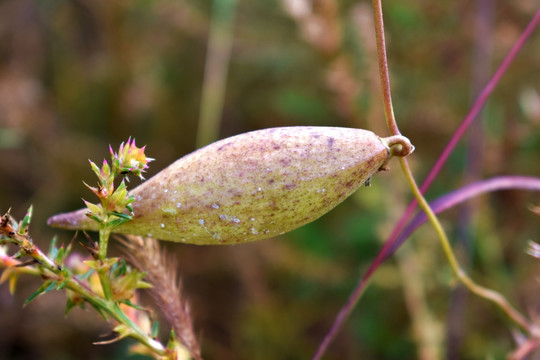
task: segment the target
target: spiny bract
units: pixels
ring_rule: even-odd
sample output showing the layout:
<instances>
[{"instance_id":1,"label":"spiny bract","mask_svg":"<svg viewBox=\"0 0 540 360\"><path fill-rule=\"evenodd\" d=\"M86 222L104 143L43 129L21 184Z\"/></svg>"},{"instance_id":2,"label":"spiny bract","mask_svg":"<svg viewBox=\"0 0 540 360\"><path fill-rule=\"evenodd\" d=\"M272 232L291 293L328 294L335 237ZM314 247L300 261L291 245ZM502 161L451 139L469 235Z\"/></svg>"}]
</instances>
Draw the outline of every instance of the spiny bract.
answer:
<instances>
[{"instance_id":1,"label":"spiny bract","mask_svg":"<svg viewBox=\"0 0 540 360\"><path fill-rule=\"evenodd\" d=\"M359 129L324 127L285 127L267 129L245 133L218 141L183 157L131 191L136 200L133 204L134 219L113 230L114 232L138 235L173 241L204 245L211 244L233 244L253 241L271 237L293 230L320 217L345 199L375 173L384 168L391 156L406 156L413 148L408 139L402 136L381 138L369 131ZM66 229L97 230L97 223L85 216L86 208L77 211L53 216L48 221L49 225Z\"/></svg>"}]
</instances>

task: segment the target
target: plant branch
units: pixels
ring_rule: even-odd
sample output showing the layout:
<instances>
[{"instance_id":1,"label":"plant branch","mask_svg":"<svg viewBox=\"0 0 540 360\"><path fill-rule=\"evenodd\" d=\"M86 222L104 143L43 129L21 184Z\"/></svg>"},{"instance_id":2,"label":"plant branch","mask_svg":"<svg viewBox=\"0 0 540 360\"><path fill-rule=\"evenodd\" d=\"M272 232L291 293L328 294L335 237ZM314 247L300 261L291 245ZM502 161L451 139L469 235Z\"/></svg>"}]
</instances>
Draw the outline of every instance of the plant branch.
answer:
<instances>
[{"instance_id":1,"label":"plant branch","mask_svg":"<svg viewBox=\"0 0 540 360\"><path fill-rule=\"evenodd\" d=\"M152 339L146 334L130 319L126 315L118 306L116 302L111 300L102 298L97 294L80 283L74 275L67 269L57 264L40 250L26 235L22 235L8 228L4 223L0 234L9 238L12 243L20 247L40 265L38 275L54 280L58 283L62 283L64 287L79 294L82 298L94 307L100 314L104 315L105 313L114 319L120 324L124 325L130 330L127 335L135 339L150 349L155 353L161 355L165 355L165 349L162 344Z\"/></svg>"},{"instance_id":2,"label":"plant branch","mask_svg":"<svg viewBox=\"0 0 540 360\"><path fill-rule=\"evenodd\" d=\"M457 144L462 137L469 126L475 120L485 104L487 100L515 58L540 22L540 7L532 19L522 33L499 67L484 88L474 103L471 109L455 132L425 179L420 188L423 195L426 192L448 159ZM412 214L417 204L416 198L409 204L388 238L386 242L390 248ZM386 244L382 251L387 252Z\"/></svg>"},{"instance_id":3,"label":"plant branch","mask_svg":"<svg viewBox=\"0 0 540 360\"><path fill-rule=\"evenodd\" d=\"M420 188L420 193L424 193L429 187L433 181L466 129L477 116L479 112L496 86L528 39L540 21L540 7L531 21L523 32L473 105L469 113L461 124ZM417 205L416 199L410 203L381 250L366 272L361 278L346 302L340 310L330 329L319 346L313 358L315 360L320 359L324 354L345 321L360 299L368 283L371 276L393 249L393 244ZM374 0L375 22L376 29L379 61L379 68L381 72L381 81L388 127L392 133L398 129L395 123L391 101L388 71L386 56L382 18L382 9L380 0ZM519 321L524 324L527 322Z\"/></svg>"},{"instance_id":4,"label":"plant branch","mask_svg":"<svg viewBox=\"0 0 540 360\"><path fill-rule=\"evenodd\" d=\"M392 103L390 81L386 51L382 5L381 0L373 0L374 19L379 69L381 88L383 97L385 117L386 118L387 126L392 136L393 135L400 135L400 133L394 114Z\"/></svg>"}]
</instances>

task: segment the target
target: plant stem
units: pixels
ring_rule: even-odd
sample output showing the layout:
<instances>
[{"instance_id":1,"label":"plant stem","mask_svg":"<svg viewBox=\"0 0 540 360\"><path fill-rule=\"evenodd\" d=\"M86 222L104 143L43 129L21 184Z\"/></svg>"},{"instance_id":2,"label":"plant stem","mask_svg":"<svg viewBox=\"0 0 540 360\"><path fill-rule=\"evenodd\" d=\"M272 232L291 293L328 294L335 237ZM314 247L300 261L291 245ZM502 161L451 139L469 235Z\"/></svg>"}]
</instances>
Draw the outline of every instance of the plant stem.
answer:
<instances>
[{"instance_id":1,"label":"plant stem","mask_svg":"<svg viewBox=\"0 0 540 360\"><path fill-rule=\"evenodd\" d=\"M459 280L472 292L480 296L497 304L512 320L529 333L537 331L529 321L514 308L510 305L506 298L496 291L480 286L473 281L460 266L451 247L447 237L438 219L423 196L413 177L405 157L400 157L400 164L412 191L420 206L424 211L428 217L438 235L442 248L453 271ZM390 89L390 85L384 33L384 26L381 0L373 0L376 33L380 75L386 120L389 131L393 134L399 134L399 130L394 116Z\"/></svg>"},{"instance_id":2,"label":"plant stem","mask_svg":"<svg viewBox=\"0 0 540 360\"><path fill-rule=\"evenodd\" d=\"M129 336L146 346L156 353L156 354L163 355L165 351L164 347L158 342L152 339L146 334L121 310L116 302L105 299L101 299L98 295L82 286L71 277L65 287L77 293L95 308L99 312L103 311L116 320L120 324L124 325L130 329Z\"/></svg>"},{"instance_id":3,"label":"plant stem","mask_svg":"<svg viewBox=\"0 0 540 360\"><path fill-rule=\"evenodd\" d=\"M112 292L111 285L109 277L109 266L105 266L104 260L106 259L107 255L108 242L110 234L110 229L107 229L106 226L102 226L99 230L99 251L98 255L99 267L97 271L100 281L105 299L111 302L112 298Z\"/></svg>"},{"instance_id":4,"label":"plant stem","mask_svg":"<svg viewBox=\"0 0 540 360\"><path fill-rule=\"evenodd\" d=\"M537 334L539 330L511 305L504 296L494 290L483 287L472 280L460 266L454 254L445 232L436 216L423 196L414 179L406 158L400 158L400 163L403 171L406 176L409 185L420 206L426 214L437 234L446 257L454 273L460 282L464 284L471 292L492 302L499 306L504 313L518 325L530 334Z\"/></svg>"},{"instance_id":5,"label":"plant stem","mask_svg":"<svg viewBox=\"0 0 540 360\"><path fill-rule=\"evenodd\" d=\"M99 246L98 259L102 261L106 259L107 256L108 242L110 235L111 231L104 226L100 226L99 233Z\"/></svg>"},{"instance_id":6,"label":"plant stem","mask_svg":"<svg viewBox=\"0 0 540 360\"><path fill-rule=\"evenodd\" d=\"M106 298L102 298L79 281L69 270L63 269L47 256L25 236L15 233L9 235L13 243L23 248L25 252L40 264L40 271L34 275L44 276L47 278L53 278L59 282L65 281L65 288L66 288L78 294L104 316L104 312L118 322L130 329L129 336L146 346L159 355L165 355L165 349L162 344L152 339L139 328L120 308L116 302ZM108 284L107 272L104 277ZM110 283L108 287L110 292ZM106 287L104 285L104 293Z\"/></svg>"},{"instance_id":7,"label":"plant stem","mask_svg":"<svg viewBox=\"0 0 540 360\"><path fill-rule=\"evenodd\" d=\"M439 158L422 185L423 193L427 190L470 123L475 119L478 113L493 90L534 30L540 23L540 7L506 57L477 99L466 117ZM359 281L346 302L340 310L330 329L316 351L313 360L321 359L328 347L337 334L339 330L360 299L372 275L388 255L394 250L393 245L413 211L417 203L415 198L409 205L395 227L382 250ZM387 116L387 125L392 133L396 132L395 118L392 122L393 116L389 84L388 75L382 18L381 1L374 0L375 18L375 24L377 35L378 50L380 75L383 86L383 99ZM535 326L530 329L535 336L540 336L539 326ZM518 318L522 318L521 314Z\"/></svg>"},{"instance_id":8,"label":"plant stem","mask_svg":"<svg viewBox=\"0 0 540 360\"><path fill-rule=\"evenodd\" d=\"M387 126L392 136L393 135L400 135L400 133L394 114L392 103L390 82L386 52L382 6L381 0L373 0L374 19L379 69L380 80L383 97L384 109Z\"/></svg>"}]
</instances>

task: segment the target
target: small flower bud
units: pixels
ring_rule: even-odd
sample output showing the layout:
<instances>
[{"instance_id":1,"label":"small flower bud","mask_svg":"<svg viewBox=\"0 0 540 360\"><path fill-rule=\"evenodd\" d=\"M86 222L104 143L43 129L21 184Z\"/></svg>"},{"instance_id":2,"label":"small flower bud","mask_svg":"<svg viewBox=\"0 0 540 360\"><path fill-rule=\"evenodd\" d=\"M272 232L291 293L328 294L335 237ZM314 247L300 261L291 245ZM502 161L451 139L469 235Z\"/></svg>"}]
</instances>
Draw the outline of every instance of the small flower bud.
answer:
<instances>
[{"instance_id":1,"label":"small flower bud","mask_svg":"<svg viewBox=\"0 0 540 360\"><path fill-rule=\"evenodd\" d=\"M126 144L122 143L118 152L119 153L114 153L111 148L109 148L114 162L117 162L118 170L123 174L132 174L144 179L142 174L148 167L148 163L155 159L147 157L144 153L145 149L145 145L141 148L137 148L134 140L129 139Z\"/></svg>"}]
</instances>

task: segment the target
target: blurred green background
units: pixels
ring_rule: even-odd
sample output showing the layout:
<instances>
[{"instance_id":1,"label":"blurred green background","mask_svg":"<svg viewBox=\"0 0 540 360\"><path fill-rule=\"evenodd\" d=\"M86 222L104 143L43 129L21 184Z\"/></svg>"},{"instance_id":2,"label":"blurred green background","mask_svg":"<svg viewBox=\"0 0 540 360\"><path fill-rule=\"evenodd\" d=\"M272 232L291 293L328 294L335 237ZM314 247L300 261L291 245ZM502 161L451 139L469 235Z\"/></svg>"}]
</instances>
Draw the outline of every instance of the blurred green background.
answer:
<instances>
[{"instance_id":1,"label":"blurred green background","mask_svg":"<svg viewBox=\"0 0 540 360\"><path fill-rule=\"evenodd\" d=\"M369 129L382 136L386 134L379 86L370 1L328 0L239 1L115 0L0 0L0 209L21 218L29 205L34 204L33 239L45 250L53 234L68 243L74 234L47 228L44 223L50 215L82 207L81 197L92 199L82 182L95 183L87 159L97 162L108 156L108 148L133 137L157 160L150 165L149 176L203 144L201 132L221 138L259 128L294 125L348 126ZM279 238L242 246L206 247L166 244L168 251L177 257L184 288L190 300L205 359L310 359L357 281L375 255L411 197L397 163L391 163L392 171L376 175L370 188L364 188L320 220ZM421 181L470 107L475 95L501 61L537 9L534 0L497 1L487 0L466 1L386 0L384 6L394 106L401 130L417 147L410 161L417 179ZM426 226L374 275L374 280L324 359L429 359L433 352L449 359L503 359L514 347L509 324L492 305L456 289L432 229ZM483 115L458 148L428 194L430 199L477 179L504 174L540 175L540 34L536 31L495 91ZM525 313L538 315L539 261L524 253L528 239L539 240L539 219L526 208L540 202L539 194L511 191L483 196L467 206L441 215L460 256L476 280L503 292ZM77 311L64 318L64 293L47 293L23 309L23 301L39 285L39 279L22 278L13 297L4 283L0 287L0 359L127 359L128 340L105 346L91 345L111 332L93 310ZM217 112L219 124L199 126L200 118ZM212 52L207 52L212 21L214 25ZM227 82L220 88L219 71Z\"/></svg>"}]
</instances>

